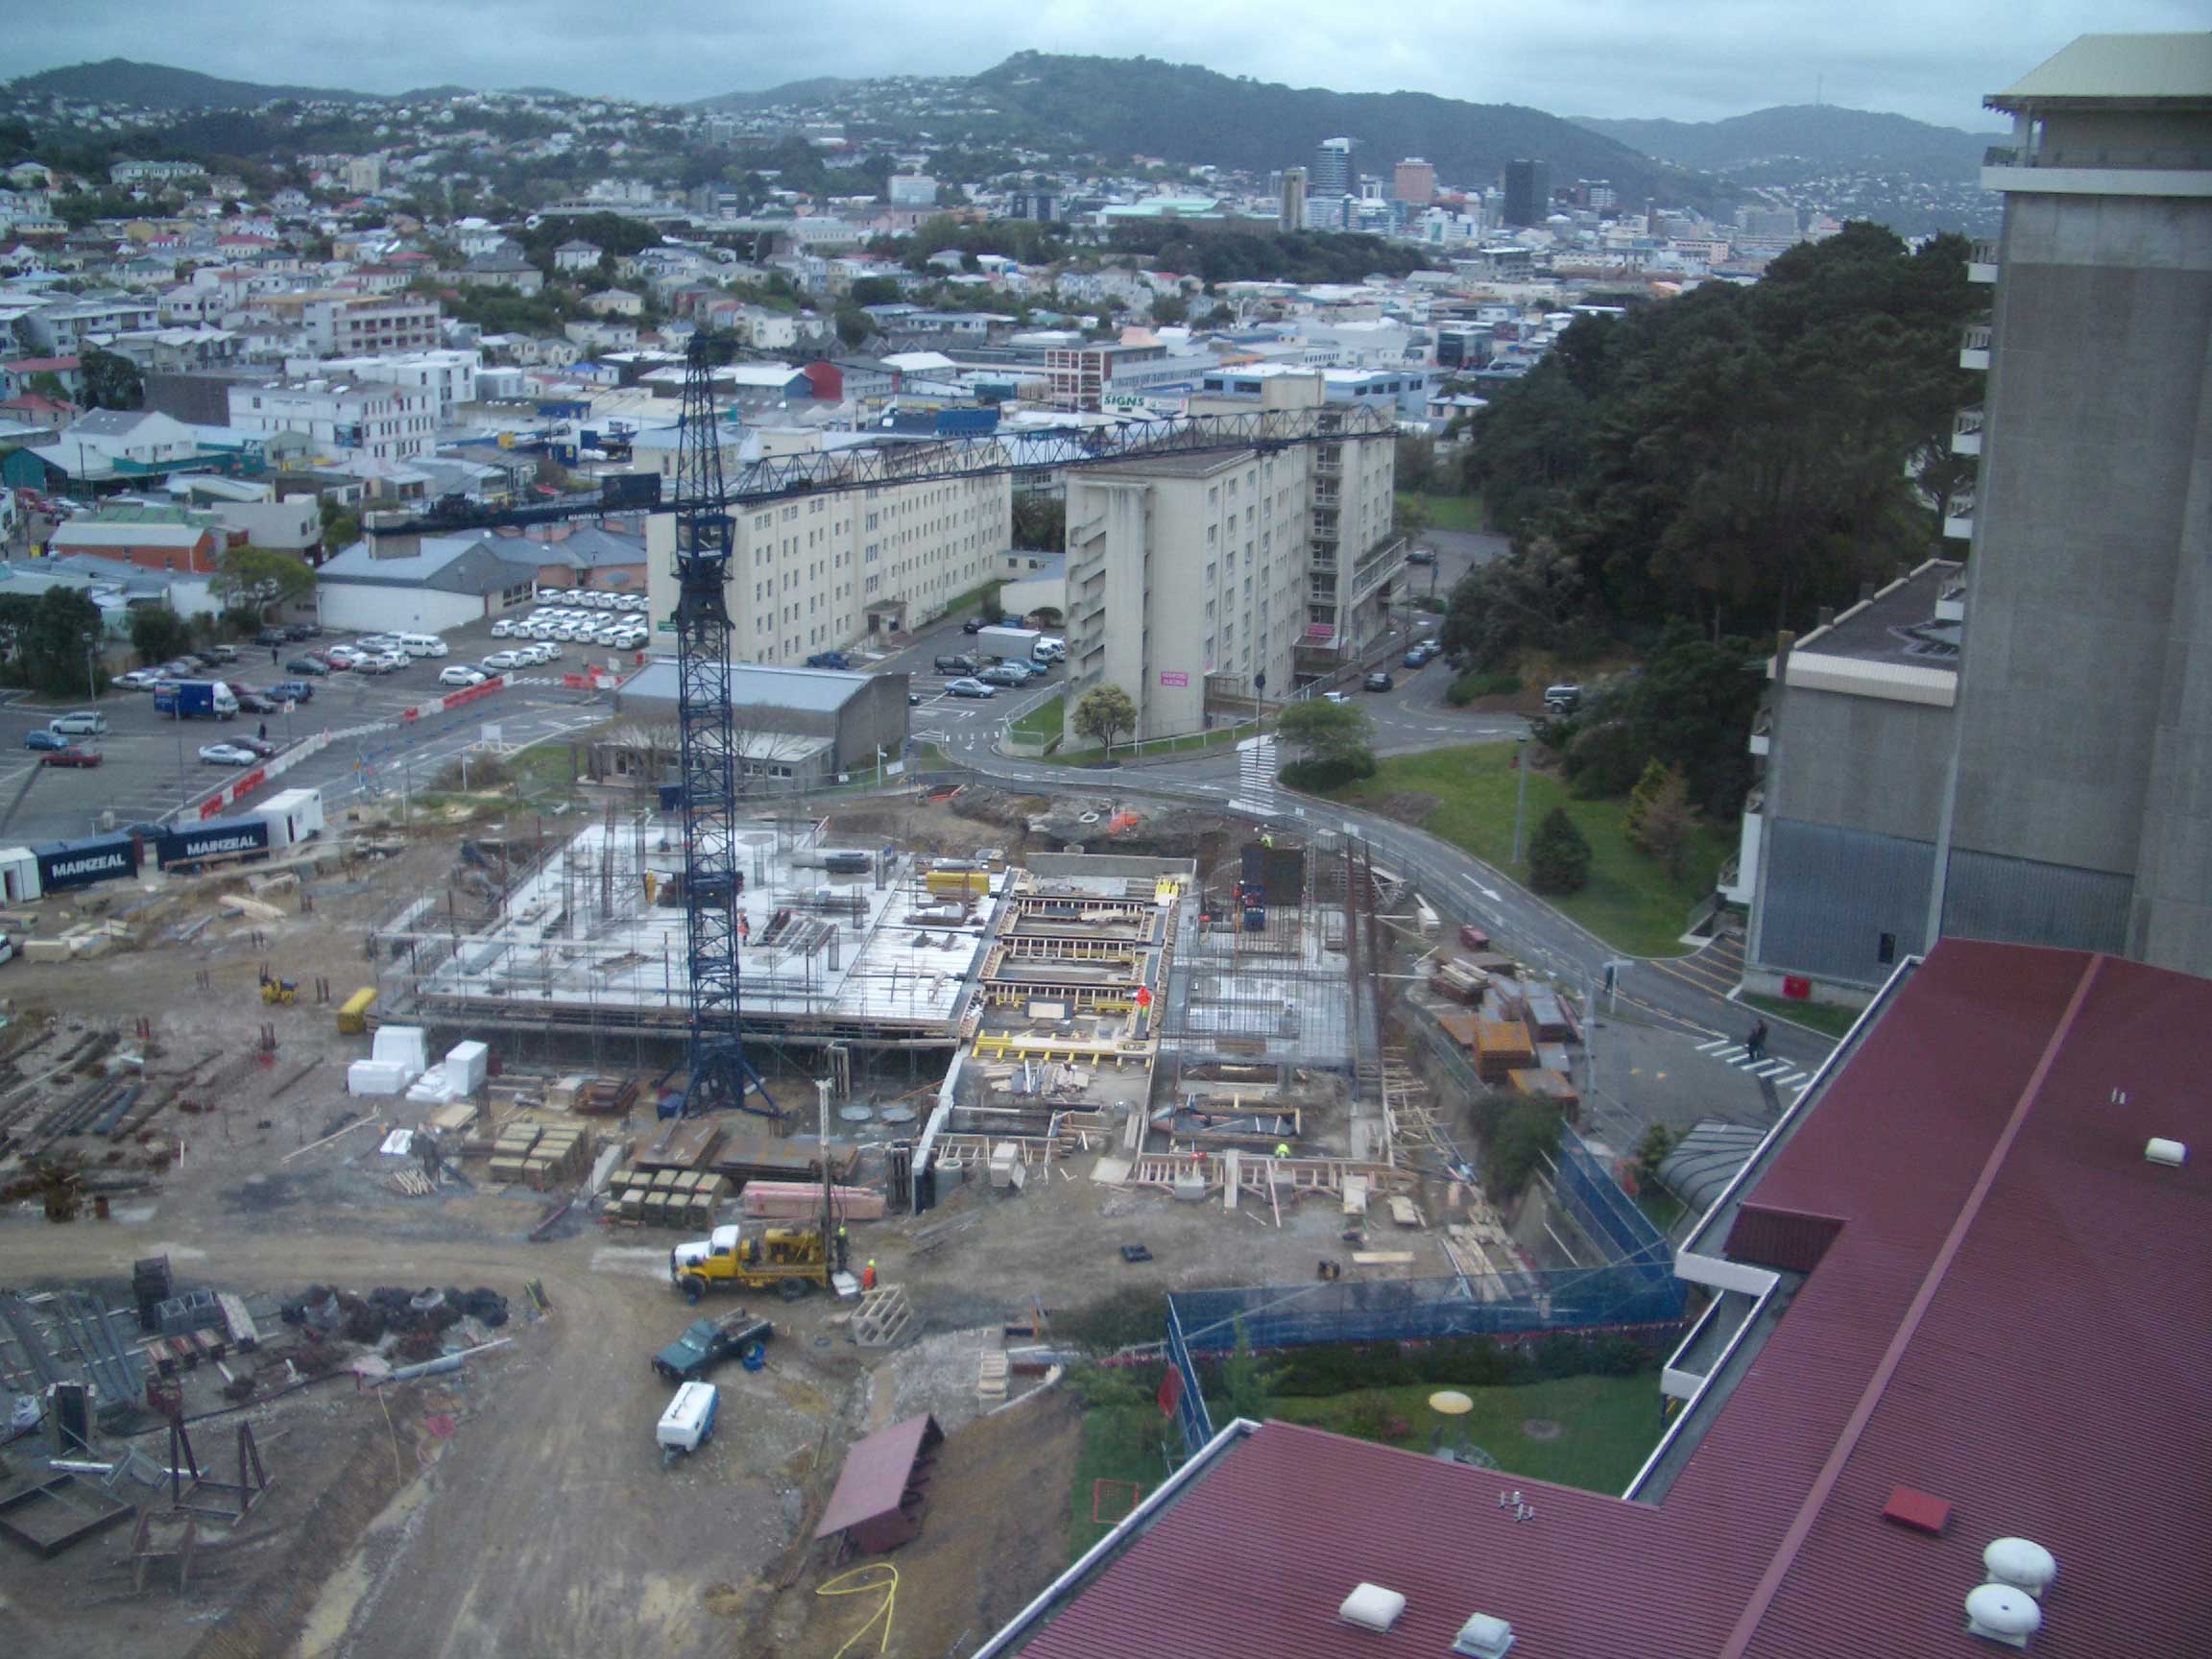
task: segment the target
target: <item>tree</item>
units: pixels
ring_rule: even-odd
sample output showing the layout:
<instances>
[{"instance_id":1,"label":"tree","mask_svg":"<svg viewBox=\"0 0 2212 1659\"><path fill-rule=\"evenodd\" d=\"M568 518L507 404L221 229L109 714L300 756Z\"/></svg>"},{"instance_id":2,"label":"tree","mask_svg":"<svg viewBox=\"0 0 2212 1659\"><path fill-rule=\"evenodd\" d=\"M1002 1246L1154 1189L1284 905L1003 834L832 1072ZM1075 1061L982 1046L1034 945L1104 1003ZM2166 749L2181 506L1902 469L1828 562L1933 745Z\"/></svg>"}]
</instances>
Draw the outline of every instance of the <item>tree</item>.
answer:
<instances>
[{"instance_id":1,"label":"tree","mask_svg":"<svg viewBox=\"0 0 2212 1659\"><path fill-rule=\"evenodd\" d=\"M1556 1160L1563 1119L1555 1104L1539 1096L1519 1099L1503 1108L1491 1138L1491 1154L1487 1184L1495 1197L1509 1198L1525 1189L1546 1158Z\"/></svg>"},{"instance_id":2,"label":"tree","mask_svg":"<svg viewBox=\"0 0 2212 1659\"><path fill-rule=\"evenodd\" d=\"M1358 705L1313 698L1286 705L1278 717L1278 734L1303 757L1283 770L1283 781L1296 788L1324 791L1375 774L1376 764L1371 747L1373 723L1366 709Z\"/></svg>"},{"instance_id":3,"label":"tree","mask_svg":"<svg viewBox=\"0 0 2212 1659\"><path fill-rule=\"evenodd\" d=\"M1273 1380L1272 1370L1260 1364L1252 1349L1245 1322L1240 1316L1234 1320L1235 1343L1231 1356L1221 1363L1219 1381L1224 1405L1232 1418L1260 1419L1264 1413Z\"/></svg>"},{"instance_id":4,"label":"tree","mask_svg":"<svg viewBox=\"0 0 2212 1659\"><path fill-rule=\"evenodd\" d=\"M143 384L137 368L129 359L108 351L93 349L83 352L81 367L87 403L92 407L112 410L136 410L143 404Z\"/></svg>"},{"instance_id":5,"label":"tree","mask_svg":"<svg viewBox=\"0 0 2212 1659\"><path fill-rule=\"evenodd\" d=\"M57 587L37 595L0 595L0 651L5 653L9 678L51 697L73 697L86 690L99 677L89 653L104 636L104 620L97 607L81 591Z\"/></svg>"},{"instance_id":6,"label":"tree","mask_svg":"<svg viewBox=\"0 0 2212 1659\"><path fill-rule=\"evenodd\" d=\"M1680 878L1690 834L1696 821L1689 804L1687 782L1678 768L1664 771L1659 790L1649 798L1636 827L1630 830L1630 840L1639 850L1665 864L1672 877Z\"/></svg>"},{"instance_id":7,"label":"tree","mask_svg":"<svg viewBox=\"0 0 2212 1659\"><path fill-rule=\"evenodd\" d=\"M901 289L896 279L888 277L864 277L852 282L848 297L853 305L862 307L872 305L897 303L901 298Z\"/></svg>"},{"instance_id":8,"label":"tree","mask_svg":"<svg viewBox=\"0 0 2212 1659\"><path fill-rule=\"evenodd\" d=\"M1433 524L1433 516L1428 505L1419 495L1402 491L1394 497L1393 531L1398 536L1415 543Z\"/></svg>"},{"instance_id":9,"label":"tree","mask_svg":"<svg viewBox=\"0 0 2212 1659\"><path fill-rule=\"evenodd\" d=\"M1592 854L1591 846L1562 806L1555 806L1541 821L1529 846L1528 864L1531 886L1538 892L1559 894L1578 891L1588 884Z\"/></svg>"},{"instance_id":10,"label":"tree","mask_svg":"<svg viewBox=\"0 0 2212 1659\"><path fill-rule=\"evenodd\" d=\"M1661 1166L1680 1141L1677 1132L1666 1124L1653 1122L1638 1142L1635 1155L1635 1166L1640 1186L1653 1186L1659 1183Z\"/></svg>"},{"instance_id":11,"label":"tree","mask_svg":"<svg viewBox=\"0 0 2212 1659\"><path fill-rule=\"evenodd\" d=\"M130 618L130 631L133 649L143 664L154 665L181 655L190 648L191 638L189 626L182 617L166 606L145 606L132 609Z\"/></svg>"},{"instance_id":12,"label":"tree","mask_svg":"<svg viewBox=\"0 0 2212 1659\"><path fill-rule=\"evenodd\" d=\"M250 546L228 550L220 559L217 573L209 580L210 594L227 607L295 603L313 595L317 585L316 572L294 554Z\"/></svg>"},{"instance_id":13,"label":"tree","mask_svg":"<svg viewBox=\"0 0 2212 1659\"><path fill-rule=\"evenodd\" d=\"M1042 492L1019 492L1013 496L1012 511L1013 546L1017 548L1062 552L1066 546L1066 497Z\"/></svg>"},{"instance_id":14,"label":"tree","mask_svg":"<svg viewBox=\"0 0 2212 1659\"><path fill-rule=\"evenodd\" d=\"M1157 295L1151 300L1149 308L1152 320L1157 325L1181 325L1190 322L1190 304L1180 294L1170 295Z\"/></svg>"},{"instance_id":15,"label":"tree","mask_svg":"<svg viewBox=\"0 0 2212 1659\"><path fill-rule=\"evenodd\" d=\"M1629 795L1624 822L1624 832L1631 843L1640 846L1645 818L1651 805L1666 790L1671 769L1655 758L1647 760Z\"/></svg>"},{"instance_id":16,"label":"tree","mask_svg":"<svg viewBox=\"0 0 2212 1659\"><path fill-rule=\"evenodd\" d=\"M1135 729L1139 716L1137 707L1129 694L1117 685L1103 685L1084 694L1074 707L1071 726L1078 736L1098 742L1110 754L1118 733Z\"/></svg>"}]
</instances>

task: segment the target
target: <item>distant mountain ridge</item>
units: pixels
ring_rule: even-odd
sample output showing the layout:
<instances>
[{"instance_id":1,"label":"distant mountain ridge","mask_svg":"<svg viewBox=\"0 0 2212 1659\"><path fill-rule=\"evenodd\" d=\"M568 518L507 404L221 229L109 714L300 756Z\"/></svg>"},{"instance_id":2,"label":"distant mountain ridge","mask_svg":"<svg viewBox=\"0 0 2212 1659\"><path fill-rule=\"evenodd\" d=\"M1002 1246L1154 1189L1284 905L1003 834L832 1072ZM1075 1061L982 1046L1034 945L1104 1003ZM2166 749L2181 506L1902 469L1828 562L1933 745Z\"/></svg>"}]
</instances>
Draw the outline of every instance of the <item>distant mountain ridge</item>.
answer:
<instances>
[{"instance_id":1,"label":"distant mountain ridge","mask_svg":"<svg viewBox=\"0 0 2212 1659\"><path fill-rule=\"evenodd\" d=\"M1987 146L1999 136L1933 125L1891 113L1845 108L1827 105L1776 107L1717 121L1695 123L1658 119L1571 118L1575 124L1676 165L1726 175L1740 175L1795 162L1835 169L1920 171L1937 175L1973 176Z\"/></svg>"},{"instance_id":2,"label":"distant mountain ridge","mask_svg":"<svg viewBox=\"0 0 2212 1659\"><path fill-rule=\"evenodd\" d=\"M263 84L225 79L177 67L117 58L31 73L7 84L11 91L34 96L48 95L171 111L250 108L279 100L365 104L399 104L435 98L469 95L475 89L454 84L417 88L395 94L379 94L344 88ZM515 88L541 96L570 96L553 87Z\"/></svg>"}]
</instances>

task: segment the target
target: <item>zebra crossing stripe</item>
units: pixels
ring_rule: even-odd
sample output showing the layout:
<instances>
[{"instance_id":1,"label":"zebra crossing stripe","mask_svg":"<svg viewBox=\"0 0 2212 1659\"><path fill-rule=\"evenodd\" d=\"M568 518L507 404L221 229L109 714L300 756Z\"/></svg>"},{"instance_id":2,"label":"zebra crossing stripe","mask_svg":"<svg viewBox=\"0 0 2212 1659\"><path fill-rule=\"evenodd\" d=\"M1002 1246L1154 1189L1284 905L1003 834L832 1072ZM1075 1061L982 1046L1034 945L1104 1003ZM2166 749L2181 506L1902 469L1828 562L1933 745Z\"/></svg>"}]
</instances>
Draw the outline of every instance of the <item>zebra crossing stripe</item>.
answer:
<instances>
[{"instance_id":1,"label":"zebra crossing stripe","mask_svg":"<svg viewBox=\"0 0 2212 1659\"><path fill-rule=\"evenodd\" d=\"M1735 1046L1731 1040L1722 1038L1698 1046L1697 1052L1711 1054L1722 1049Z\"/></svg>"}]
</instances>

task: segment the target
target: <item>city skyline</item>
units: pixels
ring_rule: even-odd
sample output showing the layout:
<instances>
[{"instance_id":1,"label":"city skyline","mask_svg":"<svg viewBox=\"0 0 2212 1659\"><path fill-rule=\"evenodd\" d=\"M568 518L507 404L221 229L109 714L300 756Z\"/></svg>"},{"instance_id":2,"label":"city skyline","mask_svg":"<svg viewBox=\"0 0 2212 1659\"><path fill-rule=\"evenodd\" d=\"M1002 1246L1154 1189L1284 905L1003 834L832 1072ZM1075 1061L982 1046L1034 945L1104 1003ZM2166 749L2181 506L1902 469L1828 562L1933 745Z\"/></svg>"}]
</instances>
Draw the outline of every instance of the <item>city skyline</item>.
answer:
<instances>
[{"instance_id":1,"label":"city skyline","mask_svg":"<svg viewBox=\"0 0 2212 1659\"><path fill-rule=\"evenodd\" d=\"M2185 29L2201 15L2180 0L2052 3L1838 12L1778 3L1736 9L1708 26L1611 0L1576 0L1544 11L1542 25L1499 24L1390 0L1365 10L1349 40L1337 8L1229 0L1199 12L1144 0L1107 6L1075 0L1044 9L994 0L908 10L914 27L893 33L853 0L767 16L697 0L671 0L652 34L607 33L604 10L570 0L481 0L456 31L453 12L432 0L381 0L312 20L271 0L150 8L140 0L85 0L71 8L15 20L11 56L17 75L121 55L231 79L390 93L449 83L489 89L547 85L579 95L680 103L812 78L975 74L1019 49L1110 56L1143 54L1261 80L1350 92L1422 91L1480 103L1517 103L1565 116L1712 120L1780 105L1819 103L1892 112L1971 131L1997 125L1979 103L2081 32Z\"/></svg>"}]
</instances>

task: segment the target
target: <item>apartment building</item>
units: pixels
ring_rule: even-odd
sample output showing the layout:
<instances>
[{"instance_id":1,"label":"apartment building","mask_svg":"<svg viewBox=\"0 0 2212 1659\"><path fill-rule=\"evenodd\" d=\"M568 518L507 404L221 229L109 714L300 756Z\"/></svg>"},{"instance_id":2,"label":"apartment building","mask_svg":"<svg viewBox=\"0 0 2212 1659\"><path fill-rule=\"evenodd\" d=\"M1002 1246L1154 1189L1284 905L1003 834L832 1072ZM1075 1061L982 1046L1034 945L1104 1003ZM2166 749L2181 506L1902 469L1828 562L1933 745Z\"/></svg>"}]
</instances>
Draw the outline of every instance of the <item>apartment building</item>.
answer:
<instances>
[{"instance_id":1,"label":"apartment building","mask_svg":"<svg viewBox=\"0 0 2212 1659\"><path fill-rule=\"evenodd\" d=\"M309 349L317 356L342 358L428 350L441 345L441 311L435 301L403 296L363 296L315 299L301 306L301 319Z\"/></svg>"},{"instance_id":2,"label":"apartment building","mask_svg":"<svg viewBox=\"0 0 2212 1659\"><path fill-rule=\"evenodd\" d=\"M441 425L450 423L457 406L475 401L483 356L478 349L443 349L324 361L294 359L286 361L287 373L295 376L316 375L403 387L430 396L433 415Z\"/></svg>"},{"instance_id":3,"label":"apartment building","mask_svg":"<svg viewBox=\"0 0 2212 1659\"><path fill-rule=\"evenodd\" d=\"M740 506L733 510L733 539L728 597L734 659L766 663L799 663L813 653L863 643L870 636L907 631L940 615L997 573L1012 540L1010 475L999 473L967 479L891 484ZM733 490L741 490L761 460L822 449L820 433L727 428L723 467ZM674 615L674 517L658 514L648 521L648 586L651 613L658 619ZM636 464L672 478L675 469L674 430L637 440Z\"/></svg>"},{"instance_id":4,"label":"apartment building","mask_svg":"<svg viewBox=\"0 0 2212 1659\"><path fill-rule=\"evenodd\" d=\"M1966 329L1960 365L1987 373L1984 405L1960 413L1953 448L1980 458L1973 497L1950 504L1946 532L1967 551L1962 573L1902 586L1804 640L1778 664L1762 782L1746 823L1749 982L1756 988L1861 1000L1901 956L1928 950L1941 934L2112 952L2203 975L2212 968L2212 668L2211 429L2203 420L2212 338L2212 35L2085 36L1986 103L2014 121L2011 144L1991 152L1982 180L2005 198L2001 238L1974 249L1969 276L1993 286L1990 320Z\"/></svg>"},{"instance_id":5,"label":"apartment building","mask_svg":"<svg viewBox=\"0 0 2212 1659\"><path fill-rule=\"evenodd\" d=\"M402 461L425 454L434 446L439 422L434 394L409 387L311 377L304 380L236 384L228 389L228 425L243 432L264 434L297 431L322 445L377 461Z\"/></svg>"},{"instance_id":6,"label":"apartment building","mask_svg":"<svg viewBox=\"0 0 2212 1659\"><path fill-rule=\"evenodd\" d=\"M1100 344L1049 348L1045 354L1052 406L1065 410L1099 412L1121 397L1135 397L1166 387L1191 384L1213 359L1171 355L1164 345Z\"/></svg>"},{"instance_id":7,"label":"apartment building","mask_svg":"<svg viewBox=\"0 0 2212 1659\"><path fill-rule=\"evenodd\" d=\"M1382 416L1330 404L1318 373L1267 366L1209 377L1220 381L1191 397L1192 414L1267 417L1324 441L1215 452L1158 456L1070 470L1067 573L1070 708L1096 685L1117 685L1138 704L1140 737L1194 732L1342 665L1382 623L1393 578L1404 569L1404 545L1392 533L1393 427Z\"/></svg>"}]
</instances>

